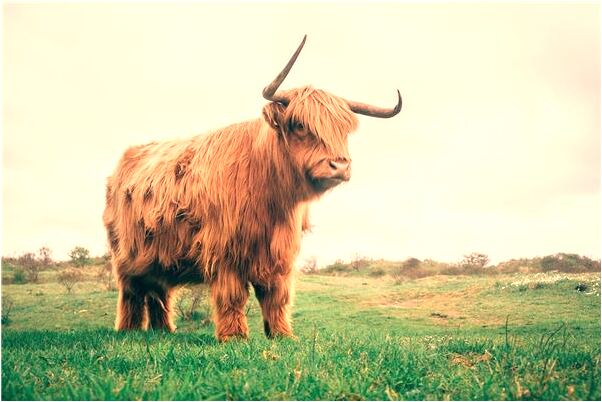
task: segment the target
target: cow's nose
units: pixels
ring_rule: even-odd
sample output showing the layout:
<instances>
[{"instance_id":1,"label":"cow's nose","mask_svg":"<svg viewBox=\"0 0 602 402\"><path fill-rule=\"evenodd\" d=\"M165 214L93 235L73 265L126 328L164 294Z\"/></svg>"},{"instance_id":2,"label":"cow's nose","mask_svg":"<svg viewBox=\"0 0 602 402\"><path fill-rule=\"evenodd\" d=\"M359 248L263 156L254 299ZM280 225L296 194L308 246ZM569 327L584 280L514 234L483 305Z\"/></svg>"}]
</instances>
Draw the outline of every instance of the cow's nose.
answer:
<instances>
[{"instance_id":1,"label":"cow's nose","mask_svg":"<svg viewBox=\"0 0 602 402\"><path fill-rule=\"evenodd\" d=\"M350 166L351 162L345 159L343 160L329 160L329 164L332 170L332 176L347 181L350 177Z\"/></svg>"}]
</instances>

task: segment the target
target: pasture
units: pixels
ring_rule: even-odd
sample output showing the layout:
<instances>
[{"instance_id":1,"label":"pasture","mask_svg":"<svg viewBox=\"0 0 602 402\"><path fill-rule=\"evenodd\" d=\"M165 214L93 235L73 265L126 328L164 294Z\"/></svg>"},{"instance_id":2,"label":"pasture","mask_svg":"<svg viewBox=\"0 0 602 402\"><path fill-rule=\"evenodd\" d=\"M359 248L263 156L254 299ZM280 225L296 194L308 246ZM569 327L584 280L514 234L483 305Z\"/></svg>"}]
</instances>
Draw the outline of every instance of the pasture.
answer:
<instances>
[{"instance_id":1,"label":"pasture","mask_svg":"<svg viewBox=\"0 0 602 402\"><path fill-rule=\"evenodd\" d=\"M352 275L298 275L294 315L295 339L265 339L258 304L252 297L247 307L251 335L247 341L216 342L203 302L188 319L178 318L178 333L144 332L114 333L113 328L117 292L105 290L94 278L92 268L83 268L86 273L69 294L56 281L56 271L44 272L38 284L2 284L2 295L14 302L8 322L2 325L2 399L7 400L67 399L82 400L211 400L368 400L479 399L600 400L600 273L569 274L556 272L523 274L473 275L438 275L398 282L387 274L371 275L370 270Z\"/></svg>"}]
</instances>

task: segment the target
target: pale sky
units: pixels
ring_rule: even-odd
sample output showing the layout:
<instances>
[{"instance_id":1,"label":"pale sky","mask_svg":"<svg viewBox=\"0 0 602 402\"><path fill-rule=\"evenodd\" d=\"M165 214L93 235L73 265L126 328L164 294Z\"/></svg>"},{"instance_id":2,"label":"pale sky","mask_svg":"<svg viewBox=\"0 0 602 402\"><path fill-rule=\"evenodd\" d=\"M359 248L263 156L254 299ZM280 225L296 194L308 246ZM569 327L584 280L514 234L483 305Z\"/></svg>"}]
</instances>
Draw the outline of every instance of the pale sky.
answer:
<instances>
[{"instance_id":1,"label":"pale sky","mask_svg":"<svg viewBox=\"0 0 602 402\"><path fill-rule=\"evenodd\" d=\"M405 99L401 113L390 120L359 116L359 130L349 138L353 166L351 182L334 189L311 208L313 232L304 238L299 260L316 255L319 266L358 254L374 258L401 259L412 257L452 262L473 251L487 253L493 262L565 252L600 258L600 30L598 5L556 4L327 4L192 4L121 4L3 5L3 200L2 255L15 255L49 245L57 259L66 259L68 250L79 244L99 255L106 251L106 237L102 223L105 183L126 147L136 144L192 136L236 122L259 117L264 103L261 90L281 69L305 34L309 35L305 47L282 89L309 84L346 98L382 106L394 106L397 88Z\"/></svg>"}]
</instances>

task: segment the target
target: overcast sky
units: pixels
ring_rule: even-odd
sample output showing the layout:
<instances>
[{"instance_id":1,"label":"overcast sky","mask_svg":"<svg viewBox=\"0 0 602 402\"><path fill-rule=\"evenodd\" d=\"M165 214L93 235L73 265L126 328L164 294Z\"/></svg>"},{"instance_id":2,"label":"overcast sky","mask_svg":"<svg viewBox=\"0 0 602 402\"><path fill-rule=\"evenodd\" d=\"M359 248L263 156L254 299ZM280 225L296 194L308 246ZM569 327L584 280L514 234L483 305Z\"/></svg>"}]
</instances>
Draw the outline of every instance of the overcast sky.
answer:
<instances>
[{"instance_id":1,"label":"overcast sky","mask_svg":"<svg viewBox=\"0 0 602 402\"><path fill-rule=\"evenodd\" d=\"M191 136L235 122L259 117L264 103L260 91L284 65L305 33L308 40L283 89L309 84L350 99L385 106L394 106L397 88L405 99L401 113L390 120L361 117L358 131L349 138L353 165L352 181L333 190L311 208L313 232L304 238L300 259L315 255L320 265L357 254L375 258L404 259L411 256L452 262L473 251L487 253L494 262L567 251L600 258L600 38L598 5L556 4L378 4L220 5L216 4L129 4L4 5L3 48L3 208L2 255L15 255L49 245L57 259L65 259L69 250L79 244L100 255L107 249L102 219L105 184L124 150L130 145Z\"/></svg>"}]
</instances>

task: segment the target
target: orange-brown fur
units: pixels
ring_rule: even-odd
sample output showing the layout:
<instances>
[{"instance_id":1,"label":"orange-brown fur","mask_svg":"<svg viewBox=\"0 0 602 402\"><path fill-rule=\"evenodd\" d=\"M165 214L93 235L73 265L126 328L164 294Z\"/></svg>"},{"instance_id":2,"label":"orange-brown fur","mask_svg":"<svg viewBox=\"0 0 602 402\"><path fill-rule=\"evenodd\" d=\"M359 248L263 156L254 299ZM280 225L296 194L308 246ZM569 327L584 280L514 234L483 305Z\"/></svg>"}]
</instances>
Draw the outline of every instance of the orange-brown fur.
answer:
<instances>
[{"instance_id":1,"label":"orange-brown fur","mask_svg":"<svg viewBox=\"0 0 602 402\"><path fill-rule=\"evenodd\" d=\"M172 303L174 288L185 283L204 282L210 284L217 338L223 341L234 336L246 337L248 332L244 310L251 284L261 305L266 336L291 335L290 310L293 295L292 266L298 252L302 230L309 226L307 205L326 190L321 181L327 174L328 159L348 160L347 135L356 128L357 120L343 99L319 90L305 87L289 91L291 102L286 106L273 102L264 107L263 118L237 124L191 139L149 144L130 148L126 151L113 175L108 179L104 223L107 229L114 271L118 280L119 290L116 329L159 328L174 331Z\"/></svg>"}]
</instances>

